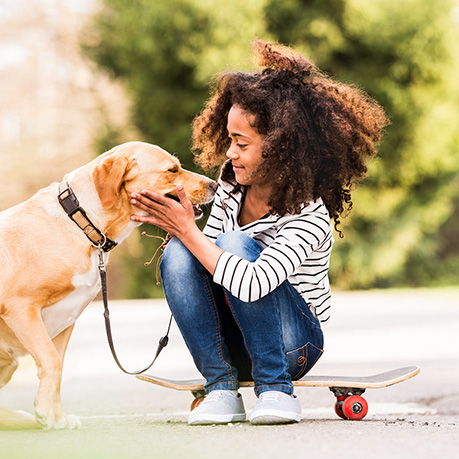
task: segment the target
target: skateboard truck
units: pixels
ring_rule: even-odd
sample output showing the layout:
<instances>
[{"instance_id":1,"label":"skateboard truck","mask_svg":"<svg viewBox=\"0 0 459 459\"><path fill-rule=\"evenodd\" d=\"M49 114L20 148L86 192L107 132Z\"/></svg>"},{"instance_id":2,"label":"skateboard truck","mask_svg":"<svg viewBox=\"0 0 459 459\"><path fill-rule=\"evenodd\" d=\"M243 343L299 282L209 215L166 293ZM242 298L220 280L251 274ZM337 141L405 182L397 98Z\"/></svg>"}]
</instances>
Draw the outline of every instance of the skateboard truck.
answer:
<instances>
[{"instance_id":1,"label":"skateboard truck","mask_svg":"<svg viewBox=\"0 0 459 459\"><path fill-rule=\"evenodd\" d=\"M205 398L206 394L205 390L192 390L191 392L195 399L198 399Z\"/></svg>"}]
</instances>

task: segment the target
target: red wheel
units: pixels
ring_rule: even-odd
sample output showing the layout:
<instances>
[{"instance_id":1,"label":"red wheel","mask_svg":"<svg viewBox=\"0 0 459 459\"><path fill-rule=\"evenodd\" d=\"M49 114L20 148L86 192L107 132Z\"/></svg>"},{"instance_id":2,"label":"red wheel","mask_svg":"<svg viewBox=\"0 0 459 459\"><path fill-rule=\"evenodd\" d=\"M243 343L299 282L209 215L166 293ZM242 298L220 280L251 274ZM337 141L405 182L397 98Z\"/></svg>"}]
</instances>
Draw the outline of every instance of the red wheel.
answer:
<instances>
[{"instance_id":1,"label":"red wheel","mask_svg":"<svg viewBox=\"0 0 459 459\"><path fill-rule=\"evenodd\" d=\"M344 401L341 408L344 416L350 420L359 420L363 419L366 415L368 411L368 405L366 401L362 396L354 395L347 398Z\"/></svg>"},{"instance_id":2,"label":"red wheel","mask_svg":"<svg viewBox=\"0 0 459 459\"><path fill-rule=\"evenodd\" d=\"M201 397L203 398L195 398L192 402L190 407L190 411L192 411L203 401L205 397Z\"/></svg>"},{"instance_id":3,"label":"red wheel","mask_svg":"<svg viewBox=\"0 0 459 459\"><path fill-rule=\"evenodd\" d=\"M338 398L337 396L337 401L335 405L335 412L339 417L343 419L347 419L342 410L342 406L344 401L346 398L346 396L339 396Z\"/></svg>"}]
</instances>

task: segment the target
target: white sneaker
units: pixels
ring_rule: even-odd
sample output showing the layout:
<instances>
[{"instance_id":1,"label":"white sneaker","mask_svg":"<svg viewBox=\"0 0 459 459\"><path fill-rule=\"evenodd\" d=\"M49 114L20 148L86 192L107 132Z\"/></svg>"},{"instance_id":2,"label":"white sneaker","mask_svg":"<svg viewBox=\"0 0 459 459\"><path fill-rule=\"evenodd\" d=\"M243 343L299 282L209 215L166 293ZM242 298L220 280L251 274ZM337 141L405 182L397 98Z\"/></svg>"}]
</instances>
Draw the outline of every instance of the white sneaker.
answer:
<instances>
[{"instance_id":1,"label":"white sneaker","mask_svg":"<svg viewBox=\"0 0 459 459\"><path fill-rule=\"evenodd\" d=\"M188 424L193 425L225 424L227 423L245 421L246 415L242 397L236 390L213 390L205 398L190 414L188 418Z\"/></svg>"},{"instance_id":2,"label":"white sneaker","mask_svg":"<svg viewBox=\"0 0 459 459\"><path fill-rule=\"evenodd\" d=\"M250 416L250 422L253 424L281 424L298 422L302 419L301 414L301 407L298 399L295 395L291 395L278 391L264 391L260 396L257 403Z\"/></svg>"}]
</instances>

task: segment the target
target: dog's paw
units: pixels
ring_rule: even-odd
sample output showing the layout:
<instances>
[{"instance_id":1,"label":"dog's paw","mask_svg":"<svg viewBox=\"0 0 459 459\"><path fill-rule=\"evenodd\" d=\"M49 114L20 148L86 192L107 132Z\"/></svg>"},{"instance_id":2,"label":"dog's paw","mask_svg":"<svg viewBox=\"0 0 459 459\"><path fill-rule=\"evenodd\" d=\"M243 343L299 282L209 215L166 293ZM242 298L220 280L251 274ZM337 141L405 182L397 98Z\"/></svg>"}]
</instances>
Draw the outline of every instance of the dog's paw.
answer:
<instances>
[{"instance_id":1,"label":"dog's paw","mask_svg":"<svg viewBox=\"0 0 459 459\"><path fill-rule=\"evenodd\" d=\"M50 430L52 429L56 430L67 429L73 429L80 428L81 424L77 416L73 415L64 415L56 418L53 412L52 412L47 416L43 414L36 410L36 420L40 427L46 430Z\"/></svg>"},{"instance_id":2,"label":"dog's paw","mask_svg":"<svg viewBox=\"0 0 459 459\"><path fill-rule=\"evenodd\" d=\"M53 428L54 429L76 429L81 427L81 423L76 415L65 415L59 419L54 423Z\"/></svg>"},{"instance_id":3,"label":"dog's paw","mask_svg":"<svg viewBox=\"0 0 459 459\"><path fill-rule=\"evenodd\" d=\"M35 417L37 422L40 427L46 430L49 430L53 428L55 423L55 419L54 412L51 410L47 413L41 410L36 408L35 411Z\"/></svg>"}]
</instances>

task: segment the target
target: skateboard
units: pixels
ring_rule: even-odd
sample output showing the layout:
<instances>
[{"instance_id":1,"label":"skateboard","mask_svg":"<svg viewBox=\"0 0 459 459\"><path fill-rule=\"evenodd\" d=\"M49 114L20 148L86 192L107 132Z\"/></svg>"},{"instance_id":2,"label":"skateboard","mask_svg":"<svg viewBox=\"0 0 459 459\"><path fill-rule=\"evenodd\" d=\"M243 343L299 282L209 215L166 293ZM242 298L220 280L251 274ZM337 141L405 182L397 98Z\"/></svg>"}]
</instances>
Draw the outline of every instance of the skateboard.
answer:
<instances>
[{"instance_id":1,"label":"skateboard","mask_svg":"<svg viewBox=\"0 0 459 459\"><path fill-rule=\"evenodd\" d=\"M307 375L300 379L293 382L293 385L299 387L327 387L332 391L336 398L335 411L340 418L350 420L360 420L364 418L368 411L368 403L362 396L366 389L373 389L387 387L404 381L414 377L420 372L420 368L416 366L410 366L392 370L382 373L374 375L360 377L342 376L315 376ZM195 398L191 405L191 411L203 400L206 395L204 389L205 379L175 380L163 378L146 374L141 374L136 376L138 379L167 388L183 391L191 391ZM254 381L243 381L239 383L240 387L254 387Z\"/></svg>"}]
</instances>

